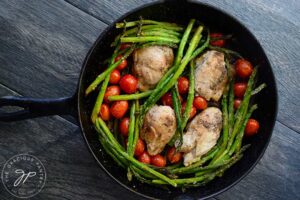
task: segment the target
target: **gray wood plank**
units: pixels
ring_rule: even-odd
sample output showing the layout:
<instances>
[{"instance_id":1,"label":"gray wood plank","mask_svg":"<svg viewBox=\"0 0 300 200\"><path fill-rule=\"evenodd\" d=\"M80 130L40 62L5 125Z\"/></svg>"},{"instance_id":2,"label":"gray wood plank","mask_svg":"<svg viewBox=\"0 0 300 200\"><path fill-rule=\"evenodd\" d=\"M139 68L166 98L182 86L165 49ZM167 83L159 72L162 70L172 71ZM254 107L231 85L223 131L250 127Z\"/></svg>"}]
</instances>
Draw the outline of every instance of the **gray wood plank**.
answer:
<instances>
[{"instance_id":1,"label":"gray wood plank","mask_svg":"<svg viewBox=\"0 0 300 200\"><path fill-rule=\"evenodd\" d=\"M50 1L43 0L35 1L4 0L0 2L0 41L1 45L0 56L0 64L1 68L0 79L3 84L8 86L22 95L38 97L57 97L71 95L74 93L76 87L81 66L86 54L94 41L101 32L107 25L73 6L62 0Z\"/></svg>"},{"instance_id":2,"label":"gray wood plank","mask_svg":"<svg viewBox=\"0 0 300 200\"><path fill-rule=\"evenodd\" d=\"M300 8L300 1L292 0L287 3L281 0L270 0L266 1L254 0L244 0L242 3L231 0L219 1L213 0L199 0L199 2L204 2L208 4L213 5L226 11L237 18L251 30L261 43L267 54L273 67L278 85L279 99L279 111L278 120L294 130L300 132L300 101L300 79L298 78L300 75L299 61L300 53L300 12L298 12ZM86 12L106 22L111 22L128 11L144 3L153 2L150 0L135 0L129 1L107 0L99 0L95 1L91 0L84 1L78 0L67 0L67 1Z\"/></svg>"},{"instance_id":3,"label":"gray wood plank","mask_svg":"<svg viewBox=\"0 0 300 200\"><path fill-rule=\"evenodd\" d=\"M299 145L300 141L300 135L292 132L289 128L280 123L276 123L274 132L270 144L267 149L266 152L261 160L251 173L244 179L230 190L218 196L217 199L263 199L282 199L289 200L300 199L300 192L299 188L300 178L300 149Z\"/></svg>"},{"instance_id":4,"label":"gray wood plank","mask_svg":"<svg viewBox=\"0 0 300 200\"><path fill-rule=\"evenodd\" d=\"M9 123L0 123L0 169L2 169L6 160L17 154L24 153L28 153L37 157L41 160L45 167L47 174L47 178L45 186L41 193L31 199L73 199L84 200L89 199L93 200L100 199L118 199L120 194L126 199L139 199L138 197L130 193L122 187L117 184L109 177L106 174L95 161L89 151L80 132L79 128L75 125L58 116L46 117L38 119ZM0 199L16 199L6 191L1 182L0 187ZM0 85L0 96L7 95L16 95L18 94L9 89Z\"/></svg>"},{"instance_id":5,"label":"gray wood plank","mask_svg":"<svg viewBox=\"0 0 300 200\"><path fill-rule=\"evenodd\" d=\"M122 1L115 0L109 1L111 0L84 0L86 1L78 0L64 0L66 1L87 13L88 13L96 18L101 20L109 24L119 17L124 14L130 10L145 4L145 3L149 3L154 1L152 0L120 0Z\"/></svg>"}]
</instances>

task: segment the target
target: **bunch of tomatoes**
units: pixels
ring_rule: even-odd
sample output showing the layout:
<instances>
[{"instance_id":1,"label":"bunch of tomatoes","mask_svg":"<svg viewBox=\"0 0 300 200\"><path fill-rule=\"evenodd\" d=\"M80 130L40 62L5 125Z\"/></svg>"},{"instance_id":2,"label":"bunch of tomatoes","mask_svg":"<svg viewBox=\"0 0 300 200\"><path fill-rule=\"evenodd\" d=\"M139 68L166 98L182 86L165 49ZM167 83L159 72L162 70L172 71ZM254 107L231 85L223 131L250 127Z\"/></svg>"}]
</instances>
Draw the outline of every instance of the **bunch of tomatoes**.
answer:
<instances>
[{"instance_id":1,"label":"bunch of tomatoes","mask_svg":"<svg viewBox=\"0 0 300 200\"><path fill-rule=\"evenodd\" d=\"M243 59L238 59L235 63L235 70L237 75L240 80L234 84L234 96L235 94L234 107L236 109L238 109L241 103L245 93L247 87L247 83L246 81L250 76L252 74L253 68L252 64L247 60ZM258 131L259 127L259 123L257 120L253 119L249 119L246 126L245 130L245 134L246 136L250 136L255 135ZM223 39L224 37L222 33L211 33L210 36L212 40L211 39L210 45L214 46L223 47L225 44L225 40Z\"/></svg>"}]
</instances>

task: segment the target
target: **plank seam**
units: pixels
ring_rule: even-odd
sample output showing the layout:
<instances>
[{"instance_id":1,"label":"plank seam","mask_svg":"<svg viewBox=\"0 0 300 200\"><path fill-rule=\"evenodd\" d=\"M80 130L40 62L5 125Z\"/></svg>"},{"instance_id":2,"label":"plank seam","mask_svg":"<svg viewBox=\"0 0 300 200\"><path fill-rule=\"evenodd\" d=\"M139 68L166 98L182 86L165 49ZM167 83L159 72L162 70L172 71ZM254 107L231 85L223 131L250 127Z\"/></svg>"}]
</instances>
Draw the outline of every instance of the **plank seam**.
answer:
<instances>
[{"instance_id":1,"label":"plank seam","mask_svg":"<svg viewBox=\"0 0 300 200\"><path fill-rule=\"evenodd\" d=\"M83 9L74 4L68 0L64 0L64 1L74 7L87 14L100 21L106 24L107 25L111 24L110 23L109 21L102 19L95 15L91 13L86 10Z\"/></svg>"}]
</instances>

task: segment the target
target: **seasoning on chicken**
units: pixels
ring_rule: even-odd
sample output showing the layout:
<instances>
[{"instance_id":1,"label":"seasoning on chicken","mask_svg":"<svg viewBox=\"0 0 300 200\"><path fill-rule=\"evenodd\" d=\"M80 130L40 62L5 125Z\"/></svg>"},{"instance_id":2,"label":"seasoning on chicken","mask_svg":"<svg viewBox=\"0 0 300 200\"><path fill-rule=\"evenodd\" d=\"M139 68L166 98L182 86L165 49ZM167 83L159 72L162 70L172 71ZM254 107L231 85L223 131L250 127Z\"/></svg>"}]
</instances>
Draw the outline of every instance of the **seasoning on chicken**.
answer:
<instances>
[{"instance_id":1,"label":"seasoning on chicken","mask_svg":"<svg viewBox=\"0 0 300 200\"><path fill-rule=\"evenodd\" d=\"M133 54L133 60L134 62L133 67L133 71L135 75L139 80L138 85L138 89L142 91L146 91L154 88L159 81L166 72L172 65L174 58L174 56L172 48L165 46L150 46L135 50Z\"/></svg>"},{"instance_id":2,"label":"seasoning on chicken","mask_svg":"<svg viewBox=\"0 0 300 200\"><path fill-rule=\"evenodd\" d=\"M184 153L184 165L187 166L197 161L213 147L215 146L220 135L220 132L222 128L222 113L219 108L213 107L209 107L196 116L190 123L187 128L187 132L183 136L183 143L180 151Z\"/></svg>"},{"instance_id":3,"label":"seasoning on chicken","mask_svg":"<svg viewBox=\"0 0 300 200\"><path fill-rule=\"evenodd\" d=\"M195 80L195 92L199 95L203 97L207 100L213 99L214 101L218 101L221 97L225 88L228 79L227 75L227 71L225 67L224 54L214 50L210 50L212 51L208 51L200 57L196 59Z\"/></svg>"},{"instance_id":4,"label":"seasoning on chicken","mask_svg":"<svg viewBox=\"0 0 300 200\"><path fill-rule=\"evenodd\" d=\"M147 149L149 154L151 155L155 155L163 151L163 150L165 146L171 139L175 133L177 125L176 124L176 120L174 110L169 106L159 106L155 105L149 110L145 116L143 126L141 130L141 135L142 139L144 139L147 145Z\"/></svg>"}]
</instances>

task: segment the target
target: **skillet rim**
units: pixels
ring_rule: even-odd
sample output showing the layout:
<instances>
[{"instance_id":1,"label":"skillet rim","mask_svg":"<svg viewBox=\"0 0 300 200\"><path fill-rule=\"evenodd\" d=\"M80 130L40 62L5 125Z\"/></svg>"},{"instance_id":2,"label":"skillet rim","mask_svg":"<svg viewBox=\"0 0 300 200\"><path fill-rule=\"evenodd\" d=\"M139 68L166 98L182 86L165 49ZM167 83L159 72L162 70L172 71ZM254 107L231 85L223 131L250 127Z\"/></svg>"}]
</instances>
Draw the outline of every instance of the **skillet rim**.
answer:
<instances>
[{"instance_id":1,"label":"skillet rim","mask_svg":"<svg viewBox=\"0 0 300 200\"><path fill-rule=\"evenodd\" d=\"M112 179L125 188L130 191L136 194L145 198L151 199L155 199L155 198L144 194L134 190L130 187L120 181L109 172L101 162L94 152L88 141L84 128L83 129L82 117L80 114L82 111L81 106L82 99L79 91L82 85L83 79L83 75L86 70L87 64L91 56L98 44L107 33L114 27L116 22L118 22L139 10L143 9L147 7L160 4L164 4L171 1L167 0L164 1L160 0L141 5L127 12L119 17L108 25L99 35L89 50L83 62L77 89L77 109L80 128L86 144L89 150L97 162L101 167ZM257 45L261 48L264 59L265 57L266 64L270 69L271 73L271 77L274 81L273 87L275 91L275 99L274 118L273 122L270 128L270 134L260 154L248 169L237 179L222 189L216 192L206 196L200 198L205 199L211 198L224 192L228 190L238 183L250 173L258 163L261 159L269 145L273 132L277 117L278 113L278 92L277 85L273 70L269 60L264 50L259 41L251 31L240 21L235 17L224 10L220 8L216 7L205 2L187 1L179 2L181 1L173 1L179 3L195 4L198 6L203 6L212 9L216 10L218 12L227 16L236 23L246 30L251 37L256 41Z\"/></svg>"}]
</instances>

